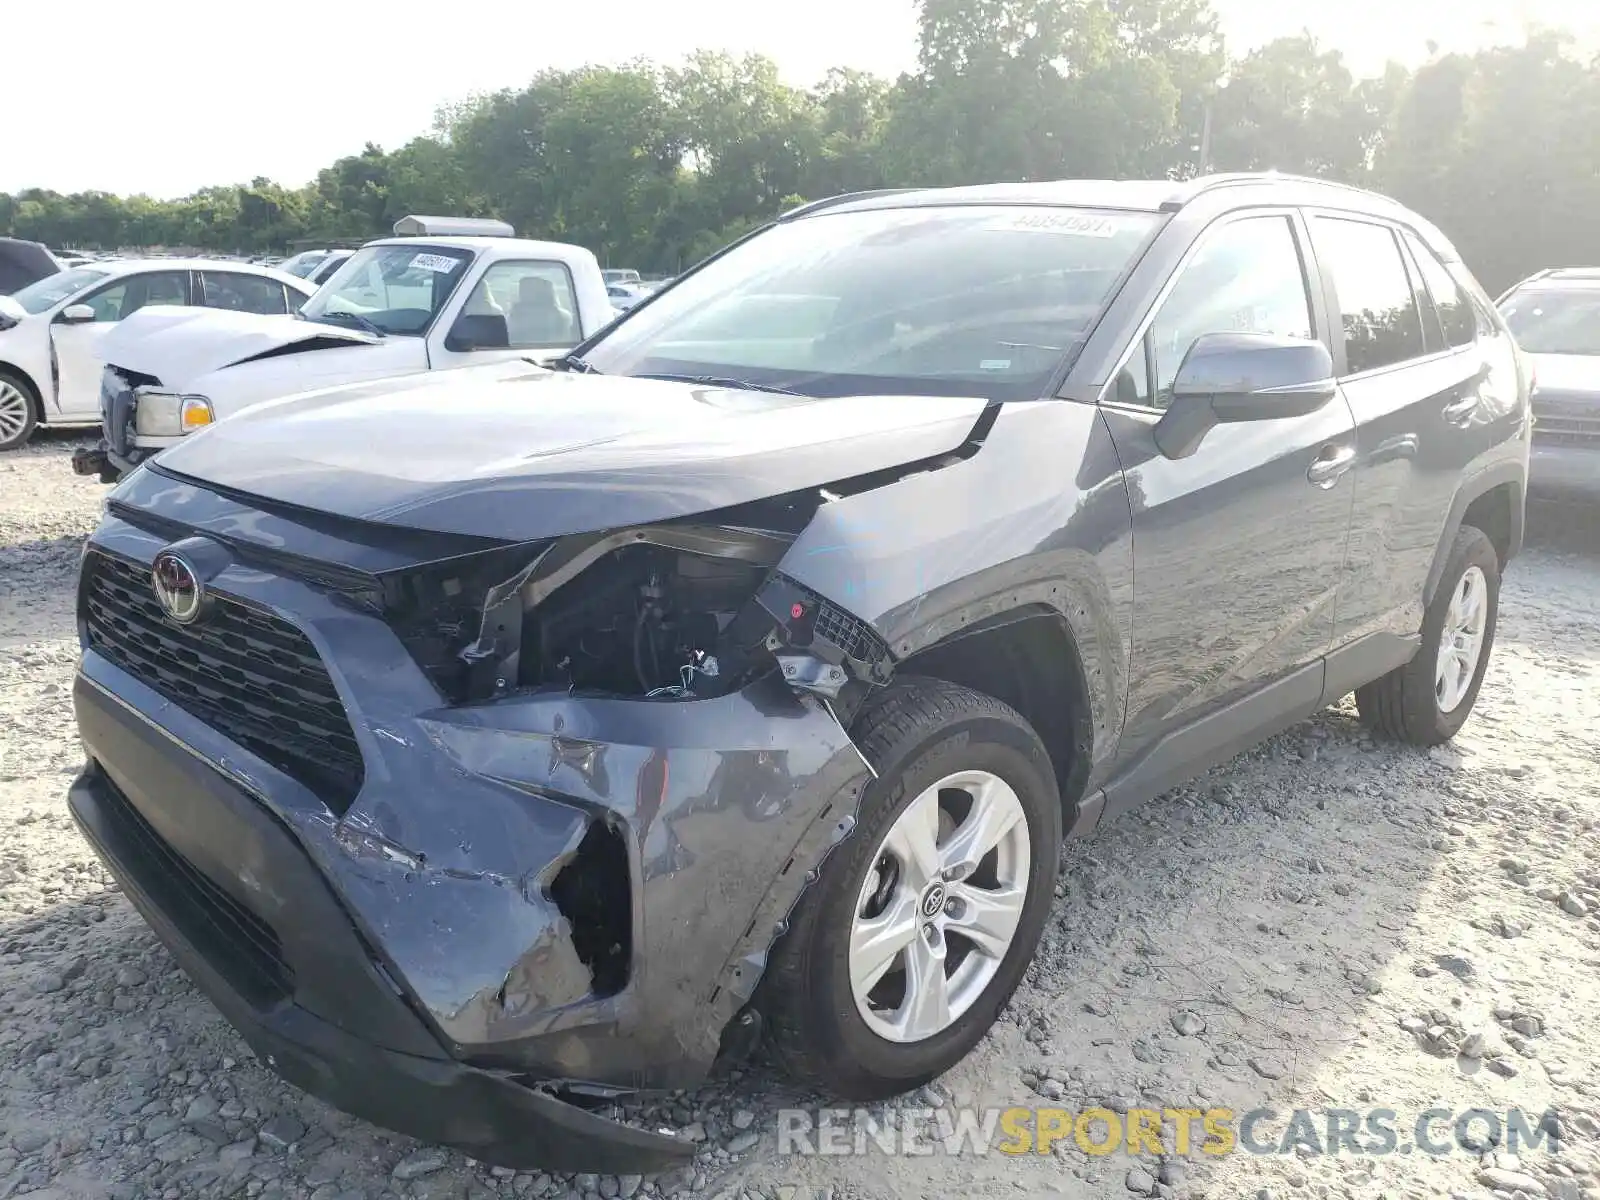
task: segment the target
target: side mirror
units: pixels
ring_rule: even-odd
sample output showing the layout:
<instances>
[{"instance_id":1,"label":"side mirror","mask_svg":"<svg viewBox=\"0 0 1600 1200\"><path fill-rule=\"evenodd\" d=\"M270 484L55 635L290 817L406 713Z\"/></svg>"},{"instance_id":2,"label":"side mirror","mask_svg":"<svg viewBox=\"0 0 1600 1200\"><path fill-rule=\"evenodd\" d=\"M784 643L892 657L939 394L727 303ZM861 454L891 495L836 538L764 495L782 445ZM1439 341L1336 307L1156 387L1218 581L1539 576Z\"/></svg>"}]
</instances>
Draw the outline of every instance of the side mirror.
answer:
<instances>
[{"instance_id":1,"label":"side mirror","mask_svg":"<svg viewBox=\"0 0 1600 1200\"><path fill-rule=\"evenodd\" d=\"M1252 333L1217 333L1200 336L1189 349L1175 375L1171 402L1154 431L1156 445L1165 458L1178 459L1193 455L1210 429L1217 424L1290 418L1309 415L1325 406L1338 393L1331 356L1322 342Z\"/></svg>"},{"instance_id":2,"label":"side mirror","mask_svg":"<svg viewBox=\"0 0 1600 1200\"><path fill-rule=\"evenodd\" d=\"M482 349L509 349L509 336L506 317L496 314L463 314L458 316L444 342L445 348L452 352L464 352Z\"/></svg>"},{"instance_id":3,"label":"side mirror","mask_svg":"<svg viewBox=\"0 0 1600 1200\"><path fill-rule=\"evenodd\" d=\"M87 304L74 304L68 306L61 311L57 318L60 323L67 324L73 324L93 322L96 318L95 310Z\"/></svg>"}]
</instances>

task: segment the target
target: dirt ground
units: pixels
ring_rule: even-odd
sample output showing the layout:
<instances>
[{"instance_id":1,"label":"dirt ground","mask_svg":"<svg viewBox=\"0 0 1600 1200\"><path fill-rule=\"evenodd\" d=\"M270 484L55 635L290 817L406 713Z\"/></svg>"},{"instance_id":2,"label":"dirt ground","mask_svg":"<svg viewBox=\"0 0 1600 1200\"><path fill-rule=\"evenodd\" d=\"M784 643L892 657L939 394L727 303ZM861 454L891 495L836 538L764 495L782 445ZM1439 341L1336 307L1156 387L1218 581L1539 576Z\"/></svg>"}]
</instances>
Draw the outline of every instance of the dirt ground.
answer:
<instances>
[{"instance_id":1,"label":"dirt ground","mask_svg":"<svg viewBox=\"0 0 1600 1200\"><path fill-rule=\"evenodd\" d=\"M81 540L96 521L106 490L69 473L70 440L57 435L0 459L0 939L0 1196L48 1197L603 1197L702 1194L708 1197L1122 1196L1399 1198L1498 1194L1600 1200L1600 987L1600 554L1593 537L1541 527L1505 581L1498 645L1476 714L1453 746L1427 754L1372 742L1347 706L1327 712L1066 850L1058 902L1037 961L1003 1021L976 1053L931 1089L874 1111L875 1119L946 1129L960 1106L1273 1110L1252 1132L1255 1145L1280 1144L1293 1109L1313 1109L1316 1134L1285 1153L1179 1154L1169 1126L1162 1157L1087 1153L1067 1136L1045 1154L905 1154L779 1155L780 1109L818 1101L789 1093L765 1068L634 1114L681 1128L704 1144L692 1167L652 1179L499 1172L351 1120L275 1080L194 991L113 887L65 815L64 792L81 759L69 699L76 655L72 591ZM1480 1118L1465 1147L1451 1144L1451 1120L1470 1109L1548 1113L1562 1141L1513 1154ZM1394 1110L1395 1151L1363 1154L1318 1142L1330 1110ZM1431 1128L1448 1153L1408 1152L1419 1113L1448 1110Z\"/></svg>"}]
</instances>

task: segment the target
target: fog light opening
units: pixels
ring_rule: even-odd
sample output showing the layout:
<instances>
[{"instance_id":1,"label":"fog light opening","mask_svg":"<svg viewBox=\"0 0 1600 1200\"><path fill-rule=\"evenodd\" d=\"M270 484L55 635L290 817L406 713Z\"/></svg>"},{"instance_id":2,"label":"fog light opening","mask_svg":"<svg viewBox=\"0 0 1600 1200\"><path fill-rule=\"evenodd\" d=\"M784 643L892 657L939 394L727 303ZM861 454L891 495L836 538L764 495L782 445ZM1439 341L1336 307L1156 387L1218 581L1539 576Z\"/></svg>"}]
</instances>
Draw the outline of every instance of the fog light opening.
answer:
<instances>
[{"instance_id":1,"label":"fog light opening","mask_svg":"<svg viewBox=\"0 0 1600 1200\"><path fill-rule=\"evenodd\" d=\"M579 958L590 971L594 996L605 997L617 994L627 985L632 955L632 913L629 863L626 845L621 830L603 820L592 822L571 859L563 866L549 886L550 898L570 924L572 944Z\"/></svg>"}]
</instances>

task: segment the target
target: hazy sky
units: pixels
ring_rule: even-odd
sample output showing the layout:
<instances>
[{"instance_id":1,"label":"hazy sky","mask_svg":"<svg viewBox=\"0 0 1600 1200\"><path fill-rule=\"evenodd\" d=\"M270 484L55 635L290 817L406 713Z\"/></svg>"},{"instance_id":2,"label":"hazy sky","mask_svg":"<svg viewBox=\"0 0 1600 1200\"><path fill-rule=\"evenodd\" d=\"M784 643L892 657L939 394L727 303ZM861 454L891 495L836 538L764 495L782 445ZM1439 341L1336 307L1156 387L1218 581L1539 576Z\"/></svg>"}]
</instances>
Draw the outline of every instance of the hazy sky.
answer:
<instances>
[{"instance_id":1,"label":"hazy sky","mask_svg":"<svg viewBox=\"0 0 1600 1200\"><path fill-rule=\"evenodd\" d=\"M90 188L168 196L263 175L297 186L329 162L371 140L390 149L427 130L440 102L526 82L541 67L623 61L639 55L670 61L699 46L768 53L792 83L812 84L832 65L856 66L892 76L915 63L913 0L809 0L801 5L764 0L590 0L585 3L509 0L373 5L330 0L275 0L257 7L193 0L4 0L5 83L12 110L0 126L0 192L38 185L66 192ZM1377 70L1387 57L1420 61L1430 38L1452 50L1515 37L1523 20L1566 25L1600 36L1600 0L1217 0L1234 51L1307 27L1363 70Z\"/></svg>"}]
</instances>

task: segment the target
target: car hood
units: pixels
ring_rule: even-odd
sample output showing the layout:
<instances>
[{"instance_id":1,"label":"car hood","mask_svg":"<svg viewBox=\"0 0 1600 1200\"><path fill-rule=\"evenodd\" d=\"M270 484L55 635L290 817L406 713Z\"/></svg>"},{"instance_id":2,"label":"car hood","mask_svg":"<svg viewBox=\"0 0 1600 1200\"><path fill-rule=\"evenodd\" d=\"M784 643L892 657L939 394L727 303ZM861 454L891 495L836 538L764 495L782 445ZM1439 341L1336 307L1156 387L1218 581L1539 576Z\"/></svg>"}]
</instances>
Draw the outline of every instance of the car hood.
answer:
<instances>
[{"instance_id":1,"label":"car hood","mask_svg":"<svg viewBox=\"0 0 1600 1200\"><path fill-rule=\"evenodd\" d=\"M1581 355L1533 354L1532 358L1538 391L1571 394L1592 394L1600 396L1600 357Z\"/></svg>"},{"instance_id":2,"label":"car hood","mask_svg":"<svg viewBox=\"0 0 1600 1200\"><path fill-rule=\"evenodd\" d=\"M212 371L269 354L302 352L354 344L375 344L381 340L370 333L288 316L264 315L194 307L150 306L130 315L104 336L96 353L108 364L155 378L165 387L181 389Z\"/></svg>"},{"instance_id":3,"label":"car hood","mask_svg":"<svg viewBox=\"0 0 1600 1200\"><path fill-rule=\"evenodd\" d=\"M982 398L883 395L819 399L619 377L550 372L520 361L363 383L258 405L165 451L152 470L299 508L411 528L521 541L663 520L717 509L935 458L962 448L988 403Z\"/></svg>"}]
</instances>

